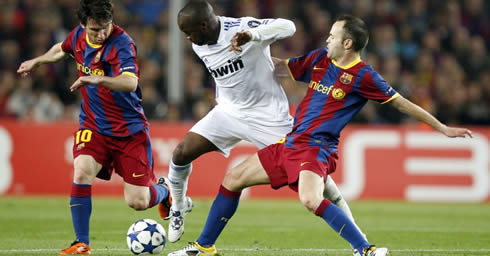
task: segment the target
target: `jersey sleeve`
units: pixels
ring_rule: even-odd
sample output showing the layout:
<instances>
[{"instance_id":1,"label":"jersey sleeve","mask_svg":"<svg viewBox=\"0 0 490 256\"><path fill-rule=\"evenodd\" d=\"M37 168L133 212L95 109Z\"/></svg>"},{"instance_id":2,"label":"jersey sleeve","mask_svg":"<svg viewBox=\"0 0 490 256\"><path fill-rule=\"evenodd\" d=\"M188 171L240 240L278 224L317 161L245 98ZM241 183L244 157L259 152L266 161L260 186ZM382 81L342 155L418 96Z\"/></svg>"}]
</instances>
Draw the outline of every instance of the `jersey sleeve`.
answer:
<instances>
[{"instance_id":1,"label":"jersey sleeve","mask_svg":"<svg viewBox=\"0 0 490 256\"><path fill-rule=\"evenodd\" d=\"M133 40L129 36L123 35L119 39L115 45L116 49L116 57L113 61L119 66L117 74L128 74L139 78L139 69L137 60L136 56L137 52L136 46Z\"/></svg>"},{"instance_id":2,"label":"jersey sleeve","mask_svg":"<svg viewBox=\"0 0 490 256\"><path fill-rule=\"evenodd\" d=\"M78 34L81 28L81 26L78 26L70 32L66 38L62 43L61 47L64 52L67 53L71 54L73 56L74 54L75 42Z\"/></svg>"},{"instance_id":3,"label":"jersey sleeve","mask_svg":"<svg viewBox=\"0 0 490 256\"><path fill-rule=\"evenodd\" d=\"M267 42L267 44L271 44L275 41L292 36L296 30L295 24L290 20L278 18L279 19L257 19L250 17L243 17L241 24L241 29L244 31L249 31L252 35L252 41L258 41Z\"/></svg>"},{"instance_id":4,"label":"jersey sleeve","mask_svg":"<svg viewBox=\"0 0 490 256\"><path fill-rule=\"evenodd\" d=\"M291 58L287 60L287 66L289 70L291 76L293 80L309 83L311 79L312 70L314 66L320 59L326 55L326 50L323 48L317 49L310 52L305 55L298 57Z\"/></svg>"},{"instance_id":5,"label":"jersey sleeve","mask_svg":"<svg viewBox=\"0 0 490 256\"><path fill-rule=\"evenodd\" d=\"M380 102L382 104L389 102L400 95L386 82L382 76L371 68L369 69L362 78L359 90L359 92L363 97Z\"/></svg>"}]
</instances>

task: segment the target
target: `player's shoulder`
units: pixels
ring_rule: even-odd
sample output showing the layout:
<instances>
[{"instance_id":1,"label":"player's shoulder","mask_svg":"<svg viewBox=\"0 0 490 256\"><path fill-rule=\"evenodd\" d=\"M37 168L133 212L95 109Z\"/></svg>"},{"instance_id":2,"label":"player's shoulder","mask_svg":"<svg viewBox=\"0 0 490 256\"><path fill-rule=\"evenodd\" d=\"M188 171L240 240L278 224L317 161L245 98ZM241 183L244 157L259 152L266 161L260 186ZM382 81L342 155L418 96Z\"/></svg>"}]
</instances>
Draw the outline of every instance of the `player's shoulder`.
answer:
<instances>
[{"instance_id":1,"label":"player's shoulder","mask_svg":"<svg viewBox=\"0 0 490 256\"><path fill-rule=\"evenodd\" d=\"M74 37L77 38L86 30L80 25L79 25L77 26L72 30L70 34Z\"/></svg>"},{"instance_id":2,"label":"player's shoulder","mask_svg":"<svg viewBox=\"0 0 490 256\"><path fill-rule=\"evenodd\" d=\"M110 41L112 41L117 44L127 45L128 44L135 44L134 40L131 37L124 29L116 25L113 25L113 30L110 37Z\"/></svg>"}]
</instances>

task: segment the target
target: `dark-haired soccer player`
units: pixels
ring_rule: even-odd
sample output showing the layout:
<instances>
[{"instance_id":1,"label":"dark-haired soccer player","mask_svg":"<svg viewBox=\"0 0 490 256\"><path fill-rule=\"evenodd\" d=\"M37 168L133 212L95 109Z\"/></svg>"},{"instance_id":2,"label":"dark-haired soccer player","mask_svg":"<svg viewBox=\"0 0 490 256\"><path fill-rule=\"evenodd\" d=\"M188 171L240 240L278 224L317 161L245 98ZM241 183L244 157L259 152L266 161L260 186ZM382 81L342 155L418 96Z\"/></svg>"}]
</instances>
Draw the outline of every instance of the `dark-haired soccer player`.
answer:
<instances>
[{"instance_id":1,"label":"dark-haired soccer player","mask_svg":"<svg viewBox=\"0 0 490 256\"><path fill-rule=\"evenodd\" d=\"M298 192L300 200L306 208L325 220L328 224L364 256L384 256L388 254L388 248L377 248L366 240L348 217L334 204L323 198L322 193L326 176L335 170L338 140L342 129L363 106L370 99L383 103L389 103L401 111L425 123L449 137L460 137L471 136L469 129L447 127L421 108L401 96L383 80L381 76L368 65L360 60L360 52L368 43L368 30L362 19L342 14L333 25L327 40L327 48L313 51L301 57L293 58L286 62L276 58L276 67L287 73L288 68L294 80L309 83L308 93L297 108L293 129L281 143L271 145L261 150L236 167L228 171L210 211L205 227L199 238L181 250L169 254L169 256L202 255L216 255L217 251L214 244L227 223L234 214L238 206L241 191L247 187L260 184L271 184L272 188L277 189L286 185Z\"/></svg>"},{"instance_id":2,"label":"dark-haired soccer player","mask_svg":"<svg viewBox=\"0 0 490 256\"><path fill-rule=\"evenodd\" d=\"M292 36L296 29L292 21L280 18L272 19L258 19L251 17L243 17L237 18L217 16L209 2L202 0L189 1L179 12L177 21L180 29L185 33L187 39L192 42L192 48L202 61L213 77L216 84L216 97L217 105L189 131L173 152L168 175L173 202L171 207L167 241L175 242L180 239L184 231L184 215L192 209L192 203L185 199L187 184L192 168L192 161L208 152L217 151L228 157L232 149L242 140L249 141L260 149L275 143L292 130L293 120L289 113L289 106L285 92L274 75L274 67L270 52L270 45L278 40ZM325 187L325 197L332 201L338 206L354 221L351 211L332 178L328 175Z\"/></svg>"},{"instance_id":3,"label":"dark-haired soccer player","mask_svg":"<svg viewBox=\"0 0 490 256\"><path fill-rule=\"evenodd\" d=\"M136 210L143 210L159 204L159 210L168 212L170 197L163 178L154 186L153 160L148 125L141 103L141 91L138 85L139 70L136 55L136 46L133 40L123 29L112 23L113 6L110 0L82 0L77 14L81 24L73 30L63 42L56 44L42 56L23 62L17 72L25 76L41 64L56 62L70 55L76 60L79 77L70 87L71 91L80 90L82 97L79 129L74 135L73 153L74 157L74 170L70 206L76 239L69 248L60 251L60 254L89 254L89 224L92 206L91 199L91 187L95 177L110 180L113 169L124 179L124 196L128 205Z\"/></svg>"}]
</instances>

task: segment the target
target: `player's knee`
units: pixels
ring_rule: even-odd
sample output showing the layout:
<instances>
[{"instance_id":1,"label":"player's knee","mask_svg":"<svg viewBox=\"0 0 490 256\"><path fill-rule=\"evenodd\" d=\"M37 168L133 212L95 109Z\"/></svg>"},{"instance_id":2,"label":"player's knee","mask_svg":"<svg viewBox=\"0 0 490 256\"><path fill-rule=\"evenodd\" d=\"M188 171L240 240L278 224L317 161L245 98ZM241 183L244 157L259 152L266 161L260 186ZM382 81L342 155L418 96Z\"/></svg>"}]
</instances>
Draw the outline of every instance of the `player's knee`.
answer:
<instances>
[{"instance_id":1,"label":"player's knee","mask_svg":"<svg viewBox=\"0 0 490 256\"><path fill-rule=\"evenodd\" d=\"M74 170L74 174L73 181L78 184L90 184L92 179L90 174L91 172L90 168L88 166L78 164L80 165L75 165Z\"/></svg>"},{"instance_id":2,"label":"player's knee","mask_svg":"<svg viewBox=\"0 0 490 256\"><path fill-rule=\"evenodd\" d=\"M232 191L236 192L240 191L244 188L246 180L242 174L244 173L242 172L234 171L234 168L226 173L225 177L223 181L223 186Z\"/></svg>"},{"instance_id":3,"label":"player's knee","mask_svg":"<svg viewBox=\"0 0 490 256\"><path fill-rule=\"evenodd\" d=\"M183 142L180 142L177 147L174 149L172 159L173 163L177 165L185 165L191 162L189 160L189 155Z\"/></svg>"},{"instance_id":4,"label":"player's knee","mask_svg":"<svg viewBox=\"0 0 490 256\"><path fill-rule=\"evenodd\" d=\"M144 210L148 208L148 202L143 198L133 198L129 199L126 199L128 206L136 210Z\"/></svg>"},{"instance_id":5,"label":"player's knee","mask_svg":"<svg viewBox=\"0 0 490 256\"><path fill-rule=\"evenodd\" d=\"M314 197L309 194L299 194L299 198L301 203L310 211L313 212L318 208L319 204L318 200L314 199L316 198Z\"/></svg>"}]
</instances>

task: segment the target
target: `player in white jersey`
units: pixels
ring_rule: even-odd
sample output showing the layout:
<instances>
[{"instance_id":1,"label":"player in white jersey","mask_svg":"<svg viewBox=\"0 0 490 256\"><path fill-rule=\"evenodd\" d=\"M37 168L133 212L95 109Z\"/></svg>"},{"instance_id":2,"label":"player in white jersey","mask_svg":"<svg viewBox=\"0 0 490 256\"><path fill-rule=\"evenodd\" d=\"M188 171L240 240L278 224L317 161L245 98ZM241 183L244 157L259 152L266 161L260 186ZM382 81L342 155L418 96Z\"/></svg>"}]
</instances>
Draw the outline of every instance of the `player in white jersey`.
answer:
<instances>
[{"instance_id":1,"label":"player in white jersey","mask_svg":"<svg viewBox=\"0 0 490 256\"><path fill-rule=\"evenodd\" d=\"M192 48L205 64L216 83L216 98L217 104L206 116L193 126L176 148L169 166L169 179L173 203L169 215L170 220L167 240L174 242L179 240L184 230L184 215L192 209L192 201L186 196L187 184L192 168L192 161L201 155L213 151L218 151L228 157L231 150L241 140L249 141L261 149L282 139L292 128L292 118L289 114L289 105L284 91L274 74L274 66L270 53L270 45L277 40L292 36L296 30L293 21L282 19L258 19L250 17L234 18L216 16L211 5L204 0L190 1L178 14L178 25L192 43ZM353 219L349 208L332 179L328 178L324 196L343 209L349 217Z\"/></svg>"}]
</instances>

